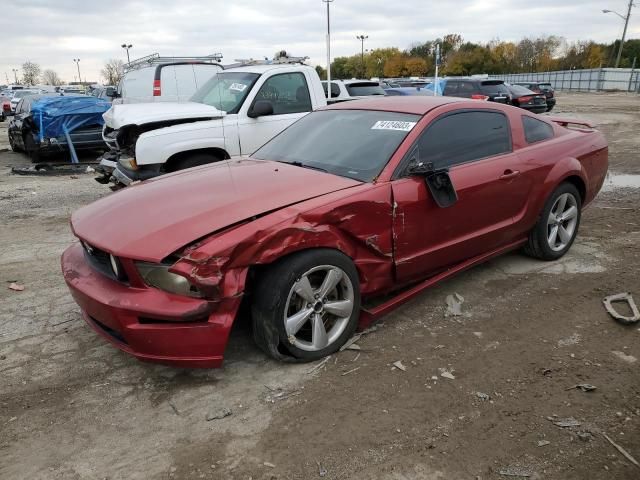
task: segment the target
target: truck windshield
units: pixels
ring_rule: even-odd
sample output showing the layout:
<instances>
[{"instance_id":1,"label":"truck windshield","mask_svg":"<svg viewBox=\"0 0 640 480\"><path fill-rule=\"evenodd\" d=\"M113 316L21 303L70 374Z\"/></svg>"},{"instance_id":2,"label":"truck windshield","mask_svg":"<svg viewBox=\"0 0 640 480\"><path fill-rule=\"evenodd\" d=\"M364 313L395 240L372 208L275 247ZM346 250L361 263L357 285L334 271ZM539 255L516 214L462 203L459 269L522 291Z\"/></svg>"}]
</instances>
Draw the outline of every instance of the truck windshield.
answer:
<instances>
[{"instance_id":1,"label":"truck windshield","mask_svg":"<svg viewBox=\"0 0 640 480\"><path fill-rule=\"evenodd\" d=\"M192 97L190 101L209 105L231 114L237 113L253 85L260 75L255 73L239 72L222 72L215 75L202 86Z\"/></svg>"},{"instance_id":2,"label":"truck windshield","mask_svg":"<svg viewBox=\"0 0 640 480\"><path fill-rule=\"evenodd\" d=\"M416 115L382 111L354 110L326 110L311 113L296 122L258 150L251 156L257 159L277 161L325 171L333 174L368 182L376 178L380 173L398 147L418 121L420 117Z\"/></svg>"}]
</instances>

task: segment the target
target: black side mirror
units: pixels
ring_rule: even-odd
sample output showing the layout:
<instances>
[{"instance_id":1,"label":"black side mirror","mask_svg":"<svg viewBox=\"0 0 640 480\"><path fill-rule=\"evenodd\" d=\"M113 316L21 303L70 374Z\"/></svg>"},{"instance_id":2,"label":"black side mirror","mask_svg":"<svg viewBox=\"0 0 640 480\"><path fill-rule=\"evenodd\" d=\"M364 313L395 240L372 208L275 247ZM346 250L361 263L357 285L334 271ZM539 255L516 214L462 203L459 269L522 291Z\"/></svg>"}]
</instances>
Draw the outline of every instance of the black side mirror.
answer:
<instances>
[{"instance_id":1,"label":"black side mirror","mask_svg":"<svg viewBox=\"0 0 640 480\"><path fill-rule=\"evenodd\" d=\"M106 89L105 94L108 97L112 98L116 98L118 97L117 90L111 87L110 87Z\"/></svg>"},{"instance_id":2,"label":"black side mirror","mask_svg":"<svg viewBox=\"0 0 640 480\"><path fill-rule=\"evenodd\" d=\"M272 103L268 101L264 100L257 100L247 114L251 118L255 118L263 116L273 115L274 112Z\"/></svg>"},{"instance_id":3,"label":"black side mirror","mask_svg":"<svg viewBox=\"0 0 640 480\"><path fill-rule=\"evenodd\" d=\"M458 199L456 191L449 175L448 169L442 169L436 170L431 162L422 162L416 161L411 163L408 169L409 174L423 176L426 184L434 200L439 207L444 208L451 206L456 203Z\"/></svg>"}]
</instances>

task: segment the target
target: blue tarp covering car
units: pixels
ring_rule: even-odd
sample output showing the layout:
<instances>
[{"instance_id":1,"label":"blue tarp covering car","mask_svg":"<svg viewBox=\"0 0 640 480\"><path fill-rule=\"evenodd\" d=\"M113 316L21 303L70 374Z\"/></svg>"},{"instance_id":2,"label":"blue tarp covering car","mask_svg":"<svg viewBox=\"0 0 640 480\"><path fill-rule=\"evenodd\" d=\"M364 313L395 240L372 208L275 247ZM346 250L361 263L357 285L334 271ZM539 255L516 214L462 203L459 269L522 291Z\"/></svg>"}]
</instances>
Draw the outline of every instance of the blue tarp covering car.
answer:
<instances>
[{"instance_id":1,"label":"blue tarp covering car","mask_svg":"<svg viewBox=\"0 0 640 480\"><path fill-rule=\"evenodd\" d=\"M102 149L106 147L102 138L103 115L112 105L108 102L98 98L81 95L75 96L62 96L49 94L27 96L20 101L8 129L9 141L13 151L25 151L35 163L45 156L63 151L69 151L73 164L79 161L75 150L89 150Z\"/></svg>"},{"instance_id":2,"label":"blue tarp covering car","mask_svg":"<svg viewBox=\"0 0 640 480\"><path fill-rule=\"evenodd\" d=\"M95 97L83 96L58 96L54 97L43 97L32 104L31 111L34 120L38 125L39 139L57 137L89 125L103 125L104 121L102 116L112 105L108 102Z\"/></svg>"}]
</instances>

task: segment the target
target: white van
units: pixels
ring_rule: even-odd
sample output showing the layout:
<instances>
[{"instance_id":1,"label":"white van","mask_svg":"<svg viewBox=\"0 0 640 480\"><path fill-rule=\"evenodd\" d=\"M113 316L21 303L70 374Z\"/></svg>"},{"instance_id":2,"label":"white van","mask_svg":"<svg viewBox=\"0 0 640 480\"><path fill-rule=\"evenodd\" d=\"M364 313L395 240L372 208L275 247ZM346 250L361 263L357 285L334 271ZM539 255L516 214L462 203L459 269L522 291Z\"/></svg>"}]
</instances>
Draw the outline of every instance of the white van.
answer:
<instances>
[{"instance_id":1,"label":"white van","mask_svg":"<svg viewBox=\"0 0 640 480\"><path fill-rule=\"evenodd\" d=\"M209 79L224 68L218 62L222 56L200 57L160 57L156 55L136 60L126 65L124 74L115 93L114 104L130 103L169 102L186 101L194 94L197 89L206 83Z\"/></svg>"}]
</instances>

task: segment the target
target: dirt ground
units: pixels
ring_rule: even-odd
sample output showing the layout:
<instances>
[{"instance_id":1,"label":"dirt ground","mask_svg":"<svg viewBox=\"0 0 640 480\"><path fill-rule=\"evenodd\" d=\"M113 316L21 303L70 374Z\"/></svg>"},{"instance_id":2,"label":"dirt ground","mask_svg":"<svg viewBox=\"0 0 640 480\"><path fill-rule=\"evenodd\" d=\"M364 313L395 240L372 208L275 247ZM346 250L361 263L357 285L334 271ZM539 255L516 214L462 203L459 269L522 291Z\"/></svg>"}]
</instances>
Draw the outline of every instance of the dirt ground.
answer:
<instances>
[{"instance_id":1,"label":"dirt ground","mask_svg":"<svg viewBox=\"0 0 640 480\"><path fill-rule=\"evenodd\" d=\"M611 180L585 214L576 243L567 256L557 263L539 263L516 253L494 260L437 286L380 321L377 329L358 340L361 350L344 350L310 374L313 365L287 365L270 360L255 348L243 322L234 330L223 369L193 371L143 364L109 346L85 325L61 278L59 255L73 239L67 221L72 210L110 193L89 174L48 178L23 177L10 174L10 166L29 164L22 155L6 151L6 131L0 126L0 299L0 479L386 479L639 479L640 471L605 439L604 433L640 462L640 325L624 326L613 321L602 307L603 296L629 290L640 304L640 97L622 94L559 94L557 114L581 116L596 122L609 138ZM447 294L463 295L462 316L445 316ZM579 425L564 427L553 424L570 416ZM598 388L587 393L572 387L585 382ZM7 289L11 280L26 286L22 293ZM401 360L405 370L392 367Z\"/></svg>"}]
</instances>

